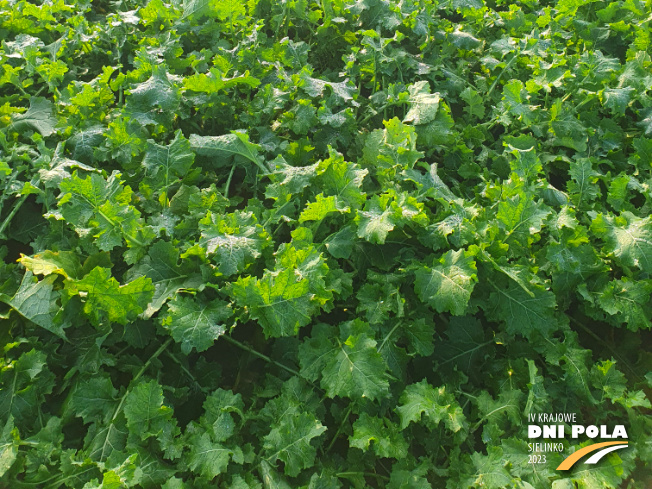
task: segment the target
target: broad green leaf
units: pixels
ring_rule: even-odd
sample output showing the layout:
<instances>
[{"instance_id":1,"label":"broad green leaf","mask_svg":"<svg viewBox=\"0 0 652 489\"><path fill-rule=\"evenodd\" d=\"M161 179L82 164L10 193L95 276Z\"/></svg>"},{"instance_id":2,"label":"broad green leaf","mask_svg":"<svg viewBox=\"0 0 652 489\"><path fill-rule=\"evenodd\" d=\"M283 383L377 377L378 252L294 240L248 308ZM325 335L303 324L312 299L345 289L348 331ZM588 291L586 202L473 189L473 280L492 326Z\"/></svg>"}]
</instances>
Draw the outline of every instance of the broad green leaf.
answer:
<instances>
[{"instance_id":1,"label":"broad green leaf","mask_svg":"<svg viewBox=\"0 0 652 489\"><path fill-rule=\"evenodd\" d=\"M559 323L555 316L556 302L555 295L540 285L530 285L529 290L533 295L528 294L519 284L511 282L507 287L496 287L489 297L489 303L483 306L491 319L506 323L506 331L510 334L520 334L526 338L530 338L537 333L547 336L559 328Z\"/></svg>"},{"instance_id":2,"label":"broad green leaf","mask_svg":"<svg viewBox=\"0 0 652 489\"><path fill-rule=\"evenodd\" d=\"M268 171L263 164L263 160L260 154L260 146L249 141L249 136L245 133L235 131L230 134L219 136L201 136L192 134L189 139L191 147L197 154L214 158L216 160L217 165L224 165L223 160L236 156L239 156L257 165L264 175L268 173Z\"/></svg>"},{"instance_id":3,"label":"broad green leaf","mask_svg":"<svg viewBox=\"0 0 652 489\"><path fill-rule=\"evenodd\" d=\"M528 249L531 243L535 241L534 235L542 230L544 222L550 213L550 209L544 204L540 202L536 202L534 198L521 192L511 197L498 202L498 210L496 214L499 224L505 234L503 241L513 246L518 250Z\"/></svg>"},{"instance_id":4,"label":"broad green leaf","mask_svg":"<svg viewBox=\"0 0 652 489\"><path fill-rule=\"evenodd\" d=\"M126 325L128 321L135 319L137 315L143 312L152 298L155 290L150 278L140 277L124 285L120 285L118 281L112 276L109 269L97 266L82 279L77 281L66 281L66 289L70 295L81 295L84 300L84 311L96 327L106 320Z\"/></svg>"},{"instance_id":5,"label":"broad green leaf","mask_svg":"<svg viewBox=\"0 0 652 489\"><path fill-rule=\"evenodd\" d=\"M325 246L329 253L334 257L348 259L351 254L357 236L353 226L345 226L335 233L329 236L324 240Z\"/></svg>"},{"instance_id":6,"label":"broad green leaf","mask_svg":"<svg viewBox=\"0 0 652 489\"><path fill-rule=\"evenodd\" d=\"M193 18L196 20L198 20L209 13L211 9L210 8L211 0L183 0L183 18Z\"/></svg>"},{"instance_id":7,"label":"broad green leaf","mask_svg":"<svg viewBox=\"0 0 652 489\"><path fill-rule=\"evenodd\" d=\"M76 279L81 278L82 268L77 254L70 251L63 251L55 252L46 250L41 253L31 256L22 255L18 261L28 270L37 275L50 275L55 273L69 279Z\"/></svg>"},{"instance_id":8,"label":"broad green leaf","mask_svg":"<svg viewBox=\"0 0 652 489\"><path fill-rule=\"evenodd\" d=\"M383 244L389 232L393 230L399 219L396 210L391 206L390 197L387 193L381 196L374 195L366 204L364 210L358 212L356 216L356 221L358 224L357 236L373 243Z\"/></svg>"},{"instance_id":9,"label":"broad green leaf","mask_svg":"<svg viewBox=\"0 0 652 489\"><path fill-rule=\"evenodd\" d=\"M635 266L648 273L652 273L652 217L639 218L630 212L624 211L618 216L598 214L592 217L591 230L605 242L604 251L615 256L619 262L626 266Z\"/></svg>"},{"instance_id":10,"label":"broad green leaf","mask_svg":"<svg viewBox=\"0 0 652 489\"><path fill-rule=\"evenodd\" d=\"M50 275L39 281L35 279L31 271L27 271L23 277L20 287L16 292L12 298L0 293L0 302L4 302L10 306L23 317L63 339L67 338L66 337L61 321L55 317L60 308L57 304L59 294L53 290L53 285L57 277L54 275Z\"/></svg>"},{"instance_id":11,"label":"broad green leaf","mask_svg":"<svg viewBox=\"0 0 652 489\"><path fill-rule=\"evenodd\" d=\"M0 477L2 477L11 467L16 460L20 443L19 431L15 428L13 416L10 415L2 430L0 437Z\"/></svg>"},{"instance_id":12,"label":"broad green leaf","mask_svg":"<svg viewBox=\"0 0 652 489\"><path fill-rule=\"evenodd\" d=\"M190 450L188 456L188 467L194 472L209 480L225 472L234 454L234 450L213 441L207 432L200 435L198 434L189 439Z\"/></svg>"},{"instance_id":13,"label":"broad green leaf","mask_svg":"<svg viewBox=\"0 0 652 489\"><path fill-rule=\"evenodd\" d=\"M376 347L376 342L368 325L361 320L341 324L339 331L339 339L333 329L325 325L314 327L312 337L300 346L299 355L302 375L313 381L321 377L321 384L329 397L339 396L353 398L367 397L373 400L384 396L389 386L385 377L386 366Z\"/></svg>"},{"instance_id":14,"label":"broad green leaf","mask_svg":"<svg viewBox=\"0 0 652 489\"><path fill-rule=\"evenodd\" d=\"M459 487L476 487L480 486L489 489L501 489L512 485L514 478L504 466L508 463L504 460L502 449L499 447L492 446L487 449L487 455L475 451L470 457L471 465L470 470L463 470L459 483Z\"/></svg>"},{"instance_id":15,"label":"broad green leaf","mask_svg":"<svg viewBox=\"0 0 652 489\"><path fill-rule=\"evenodd\" d=\"M372 243L383 244L389 232L393 230L395 226L402 226L406 224L414 224L421 227L428 223L428 219L423 211L424 205L405 192L398 193L391 191L379 195L375 195L368 200L363 210L358 210L355 220L358 226L358 237L363 238Z\"/></svg>"},{"instance_id":16,"label":"broad green leaf","mask_svg":"<svg viewBox=\"0 0 652 489\"><path fill-rule=\"evenodd\" d=\"M23 354L0 371L0 413L0 419L7 419L12 415L18 425L31 425L46 395L50 393L54 385L54 377L46 366L47 356L43 352L33 349Z\"/></svg>"},{"instance_id":17,"label":"broad green leaf","mask_svg":"<svg viewBox=\"0 0 652 489\"><path fill-rule=\"evenodd\" d=\"M183 136L179 129L175 134L174 138L170 144L166 146L159 145L152 140L148 140L146 152L142 162L145 172L145 182L154 188L159 188L167 191L171 184L175 183L186 175L194 161L194 155L191 150L189 142Z\"/></svg>"},{"instance_id":18,"label":"broad green leaf","mask_svg":"<svg viewBox=\"0 0 652 489\"><path fill-rule=\"evenodd\" d=\"M251 277L239 278L233 287L233 294L236 300L244 307L249 308L251 317L258 320L266 335L272 337L291 336L297 333L300 327L307 325L310 321L313 313L317 311L318 306L312 299L308 280L297 277L293 270L286 269L273 273L268 271L262 279L256 280Z\"/></svg>"},{"instance_id":19,"label":"broad green leaf","mask_svg":"<svg viewBox=\"0 0 652 489\"><path fill-rule=\"evenodd\" d=\"M42 97L32 97L30 100L30 107L25 113L15 116L10 127L15 130L21 131L25 129L32 129L38 131L41 135L46 137L51 135L56 131L55 127L57 123L57 119L53 114L53 103Z\"/></svg>"},{"instance_id":20,"label":"broad green leaf","mask_svg":"<svg viewBox=\"0 0 652 489\"><path fill-rule=\"evenodd\" d=\"M396 425L386 418L379 418L363 412L360 416L353 424L353 435L349 437L350 446L366 451L371 447L376 454L381 457L400 459L406 457L408 453L408 444Z\"/></svg>"},{"instance_id":21,"label":"broad green leaf","mask_svg":"<svg viewBox=\"0 0 652 489\"><path fill-rule=\"evenodd\" d=\"M299 222L302 223L308 221L320 221L332 213L346 213L350 211L349 207L341 204L335 196L330 196L326 197L322 194L317 194L315 202L308 203L299 218Z\"/></svg>"},{"instance_id":22,"label":"broad green leaf","mask_svg":"<svg viewBox=\"0 0 652 489\"><path fill-rule=\"evenodd\" d=\"M652 318L652 307L650 307L650 295L652 292L652 280L632 281L626 278L612 281L597 294L597 302L609 315L614 316L615 323L619 325L624 324L632 331L636 331L639 329L650 329L652 325L650 318Z\"/></svg>"},{"instance_id":23,"label":"broad green leaf","mask_svg":"<svg viewBox=\"0 0 652 489\"><path fill-rule=\"evenodd\" d=\"M162 387L154 380L146 382L144 381L139 382L136 386L131 388L125 399L124 412L127 422L127 426L131 432L141 440L145 440L152 436L157 437L161 434L166 427L172 423L177 424L173 420L173 414L172 409L164 405L163 392Z\"/></svg>"},{"instance_id":24,"label":"broad green leaf","mask_svg":"<svg viewBox=\"0 0 652 489\"><path fill-rule=\"evenodd\" d=\"M218 271L227 277L243 271L260 256L263 249L269 244L270 236L258 222L255 215L251 212L237 211L226 215L217 215L213 213L208 213L205 218L200 221L199 226L201 233L199 243L210 254L214 254L216 259Z\"/></svg>"},{"instance_id":25,"label":"broad green leaf","mask_svg":"<svg viewBox=\"0 0 652 489\"><path fill-rule=\"evenodd\" d=\"M291 244L282 246L276 254L276 267L274 271L265 270L262 278L257 280L252 277L240 277L232 286L232 295L241 306L247 309L250 316L259 322L266 336L271 337L291 336L296 334L300 328L308 324L313 316L332 298L332 290L329 290L324 280L328 272L328 268L321 253L317 252L312 246L295 246Z\"/></svg>"},{"instance_id":26,"label":"broad green leaf","mask_svg":"<svg viewBox=\"0 0 652 489\"><path fill-rule=\"evenodd\" d=\"M357 164L345 161L343 155L331 149L329 150L329 158L322 161L317 165L316 172L315 185L327 196L331 195L337 197L339 202L352 208L357 209L363 205L366 199L365 194L361 189L364 180L369 172L365 169L360 169Z\"/></svg>"},{"instance_id":27,"label":"broad green leaf","mask_svg":"<svg viewBox=\"0 0 652 489\"><path fill-rule=\"evenodd\" d=\"M187 260L182 260L179 264L179 250L171 243L164 241L157 241L149 250L147 255L136 265L129 270L125 276L125 280L132 280L142 276L149 278L154 286L154 292L152 299L143 313L144 318L149 318L159 310L169 300L174 298L180 292L201 288L203 281L200 273L196 266Z\"/></svg>"},{"instance_id":28,"label":"broad green leaf","mask_svg":"<svg viewBox=\"0 0 652 489\"><path fill-rule=\"evenodd\" d=\"M450 250L439 259L439 263L431 268L426 266L416 270L415 291L421 300L427 303L439 312L449 311L454 315L463 315L468 303L477 279L476 270L476 264L470 253L463 250L454 251Z\"/></svg>"},{"instance_id":29,"label":"broad green leaf","mask_svg":"<svg viewBox=\"0 0 652 489\"><path fill-rule=\"evenodd\" d=\"M233 314L225 302L217 300L208 303L195 298L177 295L174 300L168 302L168 314L162 319L161 323L170 333L176 342L181 343L181 349L185 354L189 354L193 348L200 352L210 348L213 344L226 330L225 322Z\"/></svg>"},{"instance_id":30,"label":"broad green leaf","mask_svg":"<svg viewBox=\"0 0 652 489\"><path fill-rule=\"evenodd\" d=\"M286 199L293 195L300 194L304 188L308 187L313 179L317 176L317 168L319 163L306 166L292 166L281 156L279 156L271 162L275 171L269 175L273 183L266 187L265 196L272 199L278 200L284 203Z\"/></svg>"},{"instance_id":31,"label":"broad green leaf","mask_svg":"<svg viewBox=\"0 0 652 489\"><path fill-rule=\"evenodd\" d=\"M510 166L513 171L522 178L526 180L536 178L542 170L542 165L540 160L537 155L536 146L536 139L527 135L521 135L518 137L513 137L505 138L505 145L509 151L514 157L510 162Z\"/></svg>"},{"instance_id":32,"label":"broad green leaf","mask_svg":"<svg viewBox=\"0 0 652 489\"><path fill-rule=\"evenodd\" d=\"M397 117L388 121L384 121L385 129L373 131L366 139L363 155L366 163L375 169L377 176L386 179L392 179L399 171L412 169L417 162L423 155L416 147L417 138L415 128L402 123ZM439 96L435 96L436 100L431 100L426 106L422 101L419 107L425 112L419 117L415 112L414 117L418 119L422 117L428 120L436 116Z\"/></svg>"},{"instance_id":33,"label":"broad green leaf","mask_svg":"<svg viewBox=\"0 0 652 489\"><path fill-rule=\"evenodd\" d=\"M401 421L401 430L405 429L412 422L418 423L423 419L429 427L433 428L443 421L449 430L457 432L466 426L465 417L459 404L452 394L446 392L446 386L434 388L425 380L407 386L400 398L400 404L397 408Z\"/></svg>"},{"instance_id":34,"label":"broad green leaf","mask_svg":"<svg viewBox=\"0 0 652 489\"><path fill-rule=\"evenodd\" d=\"M410 108L405 117L403 122L412 122L417 125L429 123L435 119L439 105L440 96L439 93L430 94L430 87L428 81L421 81L407 87L410 95L409 102Z\"/></svg>"},{"instance_id":35,"label":"broad green leaf","mask_svg":"<svg viewBox=\"0 0 652 489\"><path fill-rule=\"evenodd\" d=\"M599 186L597 183L600 174L594 170L592 161L588 158L578 158L571 164L570 173L572 181L568 183L568 190L571 196L571 200L579 210L588 203L596 199L600 194Z\"/></svg>"},{"instance_id":36,"label":"broad green leaf","mask_svg":"<svg viewBox=\"0 0 652 489\"><path fill-rule=\"evenodd\" d=\"M635 92L634 87L626 87L622 88L617 88L613 89L607 88L601 91L600 96L602 102L605 107L616 113L622 114L624 115L628 105L632 101L632 97Z\"/></svg>"},{"instance_id":37,"label":"broad green leaf","mask_svg":"<svg viewBox=\"0 0 652 489\"><path fill-rule=\"evenodd\" d=\"M260 85L260 80L254 77L250 76L247 70L243 75L230 78L225 78L220 70L211 67L208 73L197 73L184 79L184 88L195 92L211 94L234 87L238 85L245 85L254 88Z\"/></svg>"},{"instance_id":38,"label":"broad green leaf","mask_svg":"<svg viewBox=\"0 0 652 489\"><path fill-rule=\"evenodd\" d=\"M152 65L152 74L150 78L132 88L126 99L125 112L131 119L144 125L155 124L170 119L179 108L180 94L173 77L169 75L166 65Z\"/></svg>"},{"instance_id":39,"label":"broad green leaf","mask_svg":"<svg viewBox=\"0 0 652 489\"><path fill-rule=\"evenodd\" d=\"M375 399L383 396L387 388L387 382L384 377L385 369L384 363L376 350L376 342L364 333L347 336L343 343L338 341L337 354L327 365L323 373L322 384L325 388L329 397L337 395L353 398L358 397L367 397L371 399Z\"/></svg>"},{"instance_id":40,"label":"broad green leaf","mask_svg":"<svg viewBox=\"0 0 652 489\"><path fill-rule=\"evenodd\" d=\"M72 224L80 237L93 236L97 245L102 251L110 251L117 246L121 246L124 238L130 247L142 248L153 237L153 233L144 224L137 209L131 205L132 193L130 187L121 185L120 173L114 171L109 178L105 179L97 174L93 174L83 179L78 177L76 173L69 179L64 180L60 185L61 193L58 203L61 215L68 223Z\"/></svg>"},{"instance_id":41,"label":"broad green leaf","mask_svg":"<svg viewBox=\"0 0 652 489\"><path fill-rule=\"evenodd\" d=\"M475 90L470 87L466 87L460 94L460 97L465 101L467 105L463 110L472 118L482 118L485 113L484 101L482 97Z\"/></svg>"},{"instance_id":42,"label":"broad green leaf","mask_svg":"<svg viewBox=\"0 0 652 489\"><path fill-rule=\"evenodd\" d=\"M96 421L108 422L114 412L114 409L118 402L117 397L118 392L114 387L111 380L108 376L103 375L84 380L77 383L72 392L71 398L68 407L75 416L82 418L85 423Z\"/></svg>"},{"instance_id":43,"label":"broad green leaf","mask_svg":"<svg viewBox=\"0 0 652 489\"><path fill-rule=\"evenodd\" d=\"M527 103L528 96L523 84L520 80L510 80L503 88L502 105L507 112L514 116L517 120L521 120L523 123L528 124L534 120L531 107Z\"/></svg>"},{"instance_id":44,"label":"broad green leaf","mask_svg":"<svg viewBox=\"0 0 652 489\"><path fill-rule=\"evenodd\" d=\"M209 480L226 471L227 467L231 461L242 464L244 460L242 450L236 447L230 448L223 444L234 434L235 424L232 413L237 413L242 417L244 406L240 394L235 395L229 391L217 389L206 400L203 405L204 413L200 419L198 425L193 422L186 428L189 435L187 442L190 447L190 451L187 455L187 462L192 471L201 475Z\"/></svg>"},{"instance_id":45,"label":"broad green leaf","mask_svg":"<svg viewBox=\"0 0 652 489\"><path fill-rule=\"evenodd\" d=\"M268 462L273 463L278 460L283 461L285 474L291 476L296 476L303 470L314 465L316 453L316 448L311 444L311 440L321 435L326 429L312 414L304 412L295 416L285 417L277 424L272 426L272 430L265 436L263 447L267 455L265 457Z\"/></svg>"}]
</instances>

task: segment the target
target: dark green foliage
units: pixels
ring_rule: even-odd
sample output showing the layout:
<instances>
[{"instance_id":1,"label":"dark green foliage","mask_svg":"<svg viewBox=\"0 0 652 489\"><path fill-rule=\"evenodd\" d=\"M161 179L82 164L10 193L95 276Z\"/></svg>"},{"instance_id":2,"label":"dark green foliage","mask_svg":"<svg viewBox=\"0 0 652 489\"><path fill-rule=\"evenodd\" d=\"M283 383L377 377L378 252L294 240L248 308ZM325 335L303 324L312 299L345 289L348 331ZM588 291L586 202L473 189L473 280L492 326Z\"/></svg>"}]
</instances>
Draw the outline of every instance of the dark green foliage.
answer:
<instances>
[{"instance_id":1,"label":"dark green foliage","mask_svg":"<svg viewBox=\"0 0 652 489\"><path fill-rule=\"evenodd\" d=\"M402 488L628 489L650 487L652 275L652 8L649 1L315 0L52 1L0 0L0 378L0 487L13 489ZM626 425L631 444L593 466L579 464L571 473L554 470L564 457L589 440L564 439L564 454L549 453L545 465L528 463L528 414L574 412L582 424Z\"/></svg>"}]
</instances>

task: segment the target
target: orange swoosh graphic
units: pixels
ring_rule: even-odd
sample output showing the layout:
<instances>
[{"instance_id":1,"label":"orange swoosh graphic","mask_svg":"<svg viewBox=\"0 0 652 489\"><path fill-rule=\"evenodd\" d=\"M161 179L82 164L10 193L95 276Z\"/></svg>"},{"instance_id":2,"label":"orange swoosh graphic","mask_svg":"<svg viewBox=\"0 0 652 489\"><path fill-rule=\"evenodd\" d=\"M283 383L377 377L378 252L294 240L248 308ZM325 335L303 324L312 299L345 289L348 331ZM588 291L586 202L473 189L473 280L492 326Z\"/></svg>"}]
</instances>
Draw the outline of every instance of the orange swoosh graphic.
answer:
<instances>
[{"instance_id":1,"label":"orange swoosh graphic","mask_svg":"<svg viewBox=\"0 0 652 489\"><path fill-rule=\"evenodd\" d=\"M615 445L627 445L629 442L618 441L613 442L604 442L590 445L583 448L575 452L564 460L557 468L556 470L567 470L571 468L578 460L589 453L602 448Z\"/></svg>"}]
</instances>

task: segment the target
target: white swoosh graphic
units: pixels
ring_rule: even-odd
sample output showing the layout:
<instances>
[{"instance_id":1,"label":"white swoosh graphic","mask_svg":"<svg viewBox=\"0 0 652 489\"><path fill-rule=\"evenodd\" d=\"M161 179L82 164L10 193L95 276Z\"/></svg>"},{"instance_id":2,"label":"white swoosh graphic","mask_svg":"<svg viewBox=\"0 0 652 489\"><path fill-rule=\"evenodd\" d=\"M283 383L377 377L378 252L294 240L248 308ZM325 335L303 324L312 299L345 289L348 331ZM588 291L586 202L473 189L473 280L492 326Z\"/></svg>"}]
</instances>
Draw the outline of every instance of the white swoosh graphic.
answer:
<instances>
[{"instance_id":1,"label":"white swoosh graphic","mask_svg":"<svg viewBox=\"0 0 652 489\"><path fill-rule=\"evenodd\" d=\"M599 461L606 455L611 452L623 448L625 448L629 445L617 445L615 446L608 447L599 451L593 455L584 462L587 464L595 464Z\"/></svg>"}]
</instances>

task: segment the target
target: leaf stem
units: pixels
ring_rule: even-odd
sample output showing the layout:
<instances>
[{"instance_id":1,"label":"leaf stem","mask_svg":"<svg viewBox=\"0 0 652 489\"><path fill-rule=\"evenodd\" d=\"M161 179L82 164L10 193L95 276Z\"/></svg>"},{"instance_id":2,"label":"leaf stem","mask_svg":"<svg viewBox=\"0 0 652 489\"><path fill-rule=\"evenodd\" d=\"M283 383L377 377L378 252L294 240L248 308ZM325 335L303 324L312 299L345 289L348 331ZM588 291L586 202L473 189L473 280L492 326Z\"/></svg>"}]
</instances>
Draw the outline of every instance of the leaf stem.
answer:
<instances>
[{"instance_id":1,"label":"leaf stem","mask_svg":"<svg viewBox=\"0 0 652 489\"><path fill-rule=\"evenodd\" d=\"M29 194L27 194L22 196L14 206L11 211L6 217L0 226L0 237L2 237L5 229L26 200Z\"/></svg>"},{"instance_id":2,"label":"leaf stem","mask_svg":"<svg viewBox=\"0 0 652 489\"><path fill-rule=\"evenodd\" d=\"M399 320L397 323L390 331L385 337L380 345L377 350L380 353L384 346L388 340L398 328L402 324Z\"/></svg>"},{"instance_id":3,"label":"leaf stem","mask_svg":"<svg viewBox=\"0 0 652 489\"><path fill-rule=\"evenodd\" d=\"M341 472L336 474L336 476L341 478L361 476L366 477L372 477L388 481L391 479L388 477L383 475L367 472Z\"/></svg>"},{"instance_id":4,"label":"leaf stem","mask_svg":"<svg viewBox=\"0 0 652 489\"><path fill-rule=\"evenodd\" d=\"M518 57L518 54L515 53L513 57L510 60L504 67L498 75L487 93L487 97L489 97L502 77L502 76Z\"/></svg>"},{"instance_id":5,"label":"leaf stem","mask_svg":"<svg viewBox=\"0 0 652 489\"><path fill-rule=\"evenodd\" d=\"M145 247L145 244L136 238L128 235L123 230L121 225L115 223L115 221L104 213L98 206L97 208L97 212L114 227L119 228L123 235L125 240L131 241L140 247Z\"/></svg>"},{"instance_id":6,"label":"leaf stem","mask_svg":"<svg viewBox=\"0 0 652 489\"><path fill-rule=\"evenodd\" d=\"M235 163L234 163L231 168L230 172L225 185L224 192L224 197L228 199L229 190L235 168Z\"/></svg>"},{"instance_id":7,"label":"leaf stem","mask_svg":"<svg viewBox=\"0 0 652 489\"><path fill-rule=\"evenodd\" d=\"M150 366L152 361L156 359L170 344L172 342L172 338L168 338L159 348L145 363L131 381L130 385L136 382L144 373ZM122 397L113 415L110 423L111 425L114 423L122 409L122 407L130 390L129 387L125 393Z\"/></svg>"},{"instance_id":8,"label":"leaf stem","mask_svg":"<svg viewBox=\"0 0 652 489\"><path fill-rule=\"evenodd\" d=\"M332 438L327 448L326 447L325 453L328 453L330 451L340 434L352 411L352 409L350 405L349 406L336 432Z\"/></svg>"},{"instance_id":9,"label":"leaf stem","mask_svg":"<svg viewBox=\"0 0 652 489\"><path fill-rule=\"evenodd\" d=\"M248 352L261 359L282 369L291 374L299 377L314 387L320 390L317 386L303 376L297 371L285 365L278 362L263 354L243 343L227 335L223 335L219 337L224 339L228 342Z\"/></svg>"}]
</instances>

